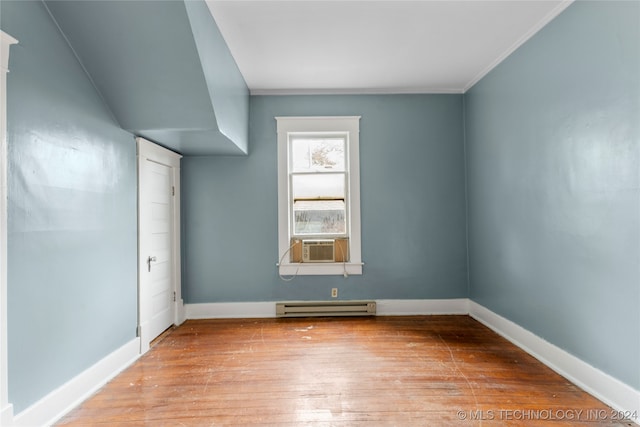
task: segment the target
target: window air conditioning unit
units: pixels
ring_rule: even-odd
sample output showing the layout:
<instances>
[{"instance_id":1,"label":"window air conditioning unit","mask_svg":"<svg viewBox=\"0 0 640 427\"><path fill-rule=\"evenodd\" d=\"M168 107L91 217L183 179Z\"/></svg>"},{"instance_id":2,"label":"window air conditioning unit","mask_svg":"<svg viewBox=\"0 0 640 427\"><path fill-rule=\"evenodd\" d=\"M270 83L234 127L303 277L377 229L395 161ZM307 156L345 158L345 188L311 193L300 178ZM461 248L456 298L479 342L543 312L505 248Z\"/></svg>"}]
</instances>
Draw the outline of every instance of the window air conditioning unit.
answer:
<instances>
[{"instance_id":1,"label":"window air conditioning unit","mask_svg":"<svg viewBox=\"0 0 640 427\"><path fill-rule=\"evenodd\" d=\"M346 262L348 259L348 239L342 238L338 239L292 239L291 262L311 263L336 262Z\"/></svg>"},{"instance_id":2,"label":"window air conditioning unit","mask_svg":"<svg viewBox=\"0 0 640 427\"><path fill-rule=\"evenodd\" d=\"M302 262L335 262L335 240L303 240L302 245Z\"/></svg>"}]
</instances>

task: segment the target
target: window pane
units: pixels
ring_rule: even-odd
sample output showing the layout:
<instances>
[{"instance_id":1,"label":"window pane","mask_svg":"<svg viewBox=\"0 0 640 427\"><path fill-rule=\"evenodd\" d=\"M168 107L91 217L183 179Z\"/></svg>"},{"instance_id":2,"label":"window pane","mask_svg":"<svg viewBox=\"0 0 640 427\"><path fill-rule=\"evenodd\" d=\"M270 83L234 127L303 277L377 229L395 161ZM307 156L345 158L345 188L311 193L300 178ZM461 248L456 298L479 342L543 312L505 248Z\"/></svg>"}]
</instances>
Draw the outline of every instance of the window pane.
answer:
<instances>
[{"instance_id":1,"label":"window pane","mask_svg":"<svg viewBox=\"0 0 640 427\"><path fill-rule=\"evenodd\" d=\"M293 137L291 140L291 149L292 169L294 172L325 171L345 171L345 138L309 138Z\"/></svg>"},{"instance_id":2,"label":"window pane","mask_svg":"<svg viewBox=\"0 0 640 427\"><path fill-rule=\"evenodd\" d=\"M321 235L323 234L334 235L346 234L345 211L345 203L341 200L305 200L294 202L294 235Z\"/></svg>"},{"instance_id":3,"label":"window pane","mask_svg":"<svg viewBox=\"0 0 640 427\"><path fill-rule=\"evenodd\" d=\"M345 199L345 174L341 173L335 174L319 174L292 175L292 195L294 201L302 199Z\"/></svg>"}]
</instances>

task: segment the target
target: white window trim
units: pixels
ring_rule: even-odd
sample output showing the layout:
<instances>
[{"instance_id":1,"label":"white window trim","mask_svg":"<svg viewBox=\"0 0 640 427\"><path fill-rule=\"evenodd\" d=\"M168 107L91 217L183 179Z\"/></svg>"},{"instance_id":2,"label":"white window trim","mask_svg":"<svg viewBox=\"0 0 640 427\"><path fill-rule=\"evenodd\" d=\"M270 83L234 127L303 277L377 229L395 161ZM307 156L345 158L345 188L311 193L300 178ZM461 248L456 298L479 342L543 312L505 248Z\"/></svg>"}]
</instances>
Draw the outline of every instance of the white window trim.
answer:
<instances>
[{"instance_id":1,"label":"white window trim","mask_svg":"<svg viewBox=\"0 0 640 427\"><path fill-rule=\"evenodd\" d=\"M359 126L360 116L323 116L321 117L276 117L277 125L278 165L278 246L279 262L278 267L281 276L312 275L362 275L360 196L359 139ZM290 263L288 254L290 250L289 231L290 223L289 219L288 174L288 144L289 134L294 132L308 132L312 133L335 132L345 132L349 134L349 186L348 190L349 198L350 234L349 239L350 261L345 263Z\"/></svg>"}]
</instances>

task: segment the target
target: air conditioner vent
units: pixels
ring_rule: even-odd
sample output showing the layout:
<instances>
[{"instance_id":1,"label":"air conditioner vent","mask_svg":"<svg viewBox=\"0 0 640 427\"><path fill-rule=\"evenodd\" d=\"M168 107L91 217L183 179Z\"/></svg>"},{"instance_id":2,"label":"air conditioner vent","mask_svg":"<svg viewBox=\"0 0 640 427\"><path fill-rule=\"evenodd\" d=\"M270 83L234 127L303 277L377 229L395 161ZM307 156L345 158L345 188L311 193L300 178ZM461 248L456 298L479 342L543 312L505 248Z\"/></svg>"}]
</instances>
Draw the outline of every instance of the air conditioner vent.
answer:
<instances>
[{"instance_id":1,"label":"air conditioner vent","mask_svg":"<svg viewBox=\"0 0 640 427\"><path fill-rule=\"evenodd\" d=\"M303 240L302 254L303 262L334 262L335 259L334 254L334 240Z\"/></svg>"}]
</instances>

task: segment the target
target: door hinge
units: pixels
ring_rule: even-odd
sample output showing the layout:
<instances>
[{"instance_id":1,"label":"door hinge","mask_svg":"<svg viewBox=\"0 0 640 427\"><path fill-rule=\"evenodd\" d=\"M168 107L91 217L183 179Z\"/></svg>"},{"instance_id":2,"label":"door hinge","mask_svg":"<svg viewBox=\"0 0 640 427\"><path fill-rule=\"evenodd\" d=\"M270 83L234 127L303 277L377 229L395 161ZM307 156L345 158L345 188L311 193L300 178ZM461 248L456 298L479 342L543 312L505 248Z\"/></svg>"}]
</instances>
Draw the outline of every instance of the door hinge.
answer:
<instances>
[{"instance_id":1,"label":"door hinge","mask_svg":"<svg viewBox=\"0 0 640 427\"><path fill-rule=\"evenodd\" d=\"M176 293L174 290L173 295L173 300L175 303L176 299Z\"/></svg>"},{"instance_id":2,"label":"door hinge","mask_svg":"<svg viewBox=\"0 0 640 427\"><path fill-rule=\"evenodd\" d=\"M173 186L172 185L171 190L172 196L175 196L175 187Z\"/></svg>"}]
</instances>

